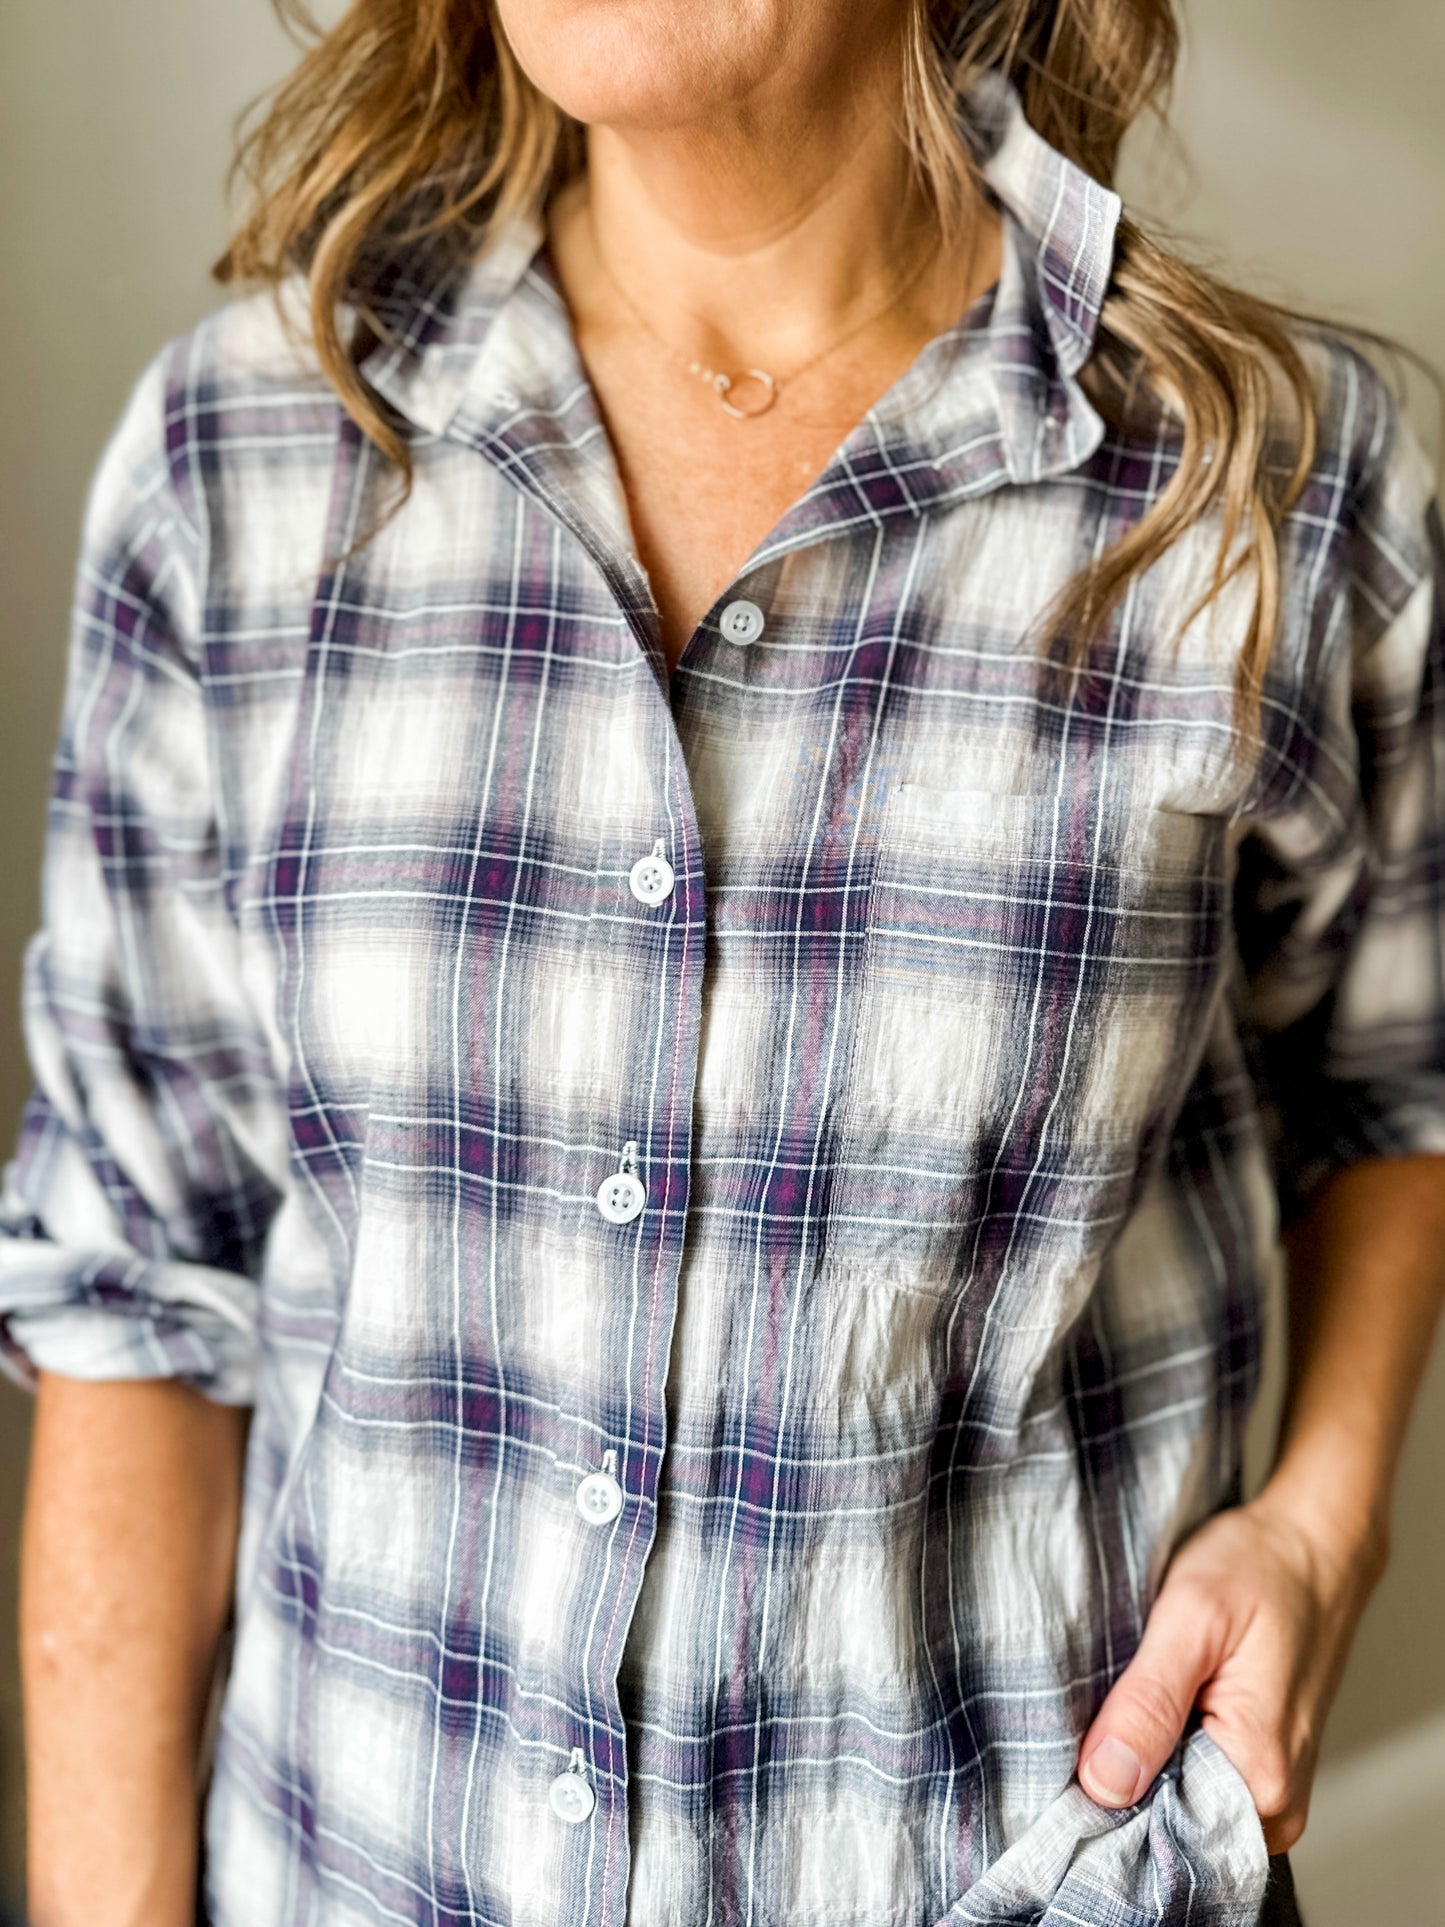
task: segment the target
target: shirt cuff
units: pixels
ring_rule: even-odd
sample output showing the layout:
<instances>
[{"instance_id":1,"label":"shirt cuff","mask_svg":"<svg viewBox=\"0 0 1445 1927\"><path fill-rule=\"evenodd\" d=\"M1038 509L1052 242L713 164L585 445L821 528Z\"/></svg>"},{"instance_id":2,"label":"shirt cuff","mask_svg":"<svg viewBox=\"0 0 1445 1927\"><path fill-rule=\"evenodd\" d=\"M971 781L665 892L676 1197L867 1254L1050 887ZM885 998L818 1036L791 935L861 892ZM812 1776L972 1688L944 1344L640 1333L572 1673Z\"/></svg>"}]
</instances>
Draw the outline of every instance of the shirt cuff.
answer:
<instances>
[{"instance_id":1,"label":"shirt cuff","mask_svg":"<svg viewBox=\"0 0 1445 1927\"><path fill-rule=\"evenodd\" d=\"M249 1279L196 1264L146 1261L132 1254L83 1257L59 1247L20 1244L0 1245L0 1370L24 1388L33 1389L40 1370L91 1381L175 1379L220 1403L242 1405L254 1402L257 1374L256 1289Z\"/></svg>"},{"instance_id":2,"label":"shirt cuff","mask_svg":"<svg viewBox=\"0 0 1445 1927\"><path fill-rule=\"evenodd\" d=\"M1431 1072L1365 1081L1326 1080L1299 1093L1277 1121L1275 1160L1282 1223L1287 1223L1307 1209L1321 1186L1335 1174L1370 1159L1445 1153L1445 1073Z\"/></svg>"}]
</instances>

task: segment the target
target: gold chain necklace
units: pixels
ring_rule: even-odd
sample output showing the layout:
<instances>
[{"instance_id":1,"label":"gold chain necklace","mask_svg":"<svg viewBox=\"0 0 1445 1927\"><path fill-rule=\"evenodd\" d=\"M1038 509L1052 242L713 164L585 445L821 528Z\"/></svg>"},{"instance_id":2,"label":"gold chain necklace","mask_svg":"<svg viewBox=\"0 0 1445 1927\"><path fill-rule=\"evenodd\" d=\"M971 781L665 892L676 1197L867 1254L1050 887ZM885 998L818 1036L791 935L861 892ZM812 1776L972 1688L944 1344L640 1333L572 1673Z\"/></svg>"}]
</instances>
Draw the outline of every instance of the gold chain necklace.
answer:
<instances>
[{"instance_id":1,"label":"gold chain necklace","mask_svg":"<svg viewBox=\"0 0 1445 1927\"><path fill-rule=\"evenodd\" d=\"M893 309L911 292L935 257L937 249L926 251L916 268L885 301L785 376L777 376L754 366L730 374L710 368L680 352L655 330L624 290L610 268L601 246L589 197L587 215L593 247L607 282L639 328L677 365L707 383L728 415L739 420L755 419L770 410L783 386L793 383ZM742 391L752 399L742 407L733 397L739 383L752 384Z\"/></svg>"}]
</instances>

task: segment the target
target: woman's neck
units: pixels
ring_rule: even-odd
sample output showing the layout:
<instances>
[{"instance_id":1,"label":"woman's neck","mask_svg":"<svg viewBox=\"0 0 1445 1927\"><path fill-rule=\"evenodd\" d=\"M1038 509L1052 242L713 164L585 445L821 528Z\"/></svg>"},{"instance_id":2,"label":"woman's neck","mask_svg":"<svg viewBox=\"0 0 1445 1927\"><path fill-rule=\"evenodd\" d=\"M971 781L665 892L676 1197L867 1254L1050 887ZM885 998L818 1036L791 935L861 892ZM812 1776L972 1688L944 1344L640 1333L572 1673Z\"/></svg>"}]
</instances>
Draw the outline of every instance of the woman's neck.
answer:
<instances>
[{"instance_id":1,"label":"woman's neck","mask_svg":"<svg viewBox=\"0 0 1445 1927\"><path fill-rule=\"evenodd\" d=\"M550 251L616 456L637 552L651 582L667 661L675 664L702 615L767 531L805 490L850 430L933 336L952 324L998 273L1001 225L983 197L959 246L944 248L901 137L901 53L896 47L886 68L896 80L865 87L855 64L846 91L763 86L693 122L637 130L610 123L590 130L588 172L553 202L549 228ZM744 384L746 422L728 416L715 393L680 364L690 358L731 375L763 368L777 386L759 413L759 383Z\"/></svg>"},{"instance_id":2,"label":"woman's neck","mask_svg":"<svg viewBox=\"0 0 1445 1927\"><path fill-rule=\"evenodd\" d=\"M685 353L726 366L759 365L783 372L802 364L879 306L937 245L936 223L901 140L901 58L895 48L870 74L855 67L829 91L793 93L782 80L704 121L642 131L606 126L589 130L587 179L574 198L585 198L592 244L604 269L661 338Z\"/></svg>"}]
</instances>

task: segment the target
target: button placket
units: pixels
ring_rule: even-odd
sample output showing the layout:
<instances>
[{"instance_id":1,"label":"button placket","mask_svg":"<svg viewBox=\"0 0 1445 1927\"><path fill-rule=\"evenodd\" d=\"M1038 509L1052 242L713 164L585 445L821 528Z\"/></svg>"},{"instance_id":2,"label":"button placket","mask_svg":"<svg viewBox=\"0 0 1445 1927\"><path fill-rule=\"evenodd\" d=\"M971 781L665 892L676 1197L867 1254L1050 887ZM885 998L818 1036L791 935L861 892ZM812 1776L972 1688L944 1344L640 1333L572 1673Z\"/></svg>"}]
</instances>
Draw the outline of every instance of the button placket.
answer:
<instances>
[{"instance_id":1,"label":"button placket","mask_svg":"<svg viewBox=\"0 0 1445 1927\"><path fill-rule=\"evenodd\" d=\"M597 1206L602 1216L610 1222L621 1224L629 1222L640 1214L645 1204L645 1189L638 1175L638 1141L629 1141L624 1145L619 1169L605 1178L595 1194Z\"/></svg>"},{"instance_id":2,"label":"button placket","mask_svg":"<svg viewBox=\"0 0 1445 1927\"><path fill-rule=\"evenodd\" d=\"M580 1516L590 1525L598 1526L608 1524L620 1514L624 1503L624 1492L616 1476L617 1452L609 1449L603 1456L602 1469L588 1474L580 1481L575 1492L575 1503Z\"/></svg>"},{"instance_id":3,"label":"button placket","mask_svg":"<svg viewBox=\"0 0 1445 1927\"><path fill-rule=\"evenodd\" d=\"M554 1812L569 1825L581 1824L589 1818L596 1805L595 1793L586 1776L585 1756L581 1747L573 1747L568 1768L554 1778L549 1787L549 1802Z\"/></svg>"}]
</instances>

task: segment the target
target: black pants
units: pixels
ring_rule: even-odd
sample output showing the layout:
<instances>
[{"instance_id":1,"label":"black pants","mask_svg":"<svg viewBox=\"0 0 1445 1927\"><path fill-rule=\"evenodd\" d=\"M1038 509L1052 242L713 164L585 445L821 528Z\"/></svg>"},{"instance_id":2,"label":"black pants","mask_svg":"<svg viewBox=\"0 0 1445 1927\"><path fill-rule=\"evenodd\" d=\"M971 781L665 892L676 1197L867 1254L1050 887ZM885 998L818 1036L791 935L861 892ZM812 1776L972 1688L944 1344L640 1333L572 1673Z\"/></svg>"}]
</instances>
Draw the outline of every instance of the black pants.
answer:
<instances>
[{"instance_id":1,"label":"black pants","mask_svg":"<svg viewBox=\"0 0 1445 1927\"><path fill-rule=\"evenodd\" d=\"M1303 1927L1297 1904L1291 1869L1286 1856L1281 1855L1271 1859L1269 1881L1259 1927Z\"/></svg>"}]
</instances>

